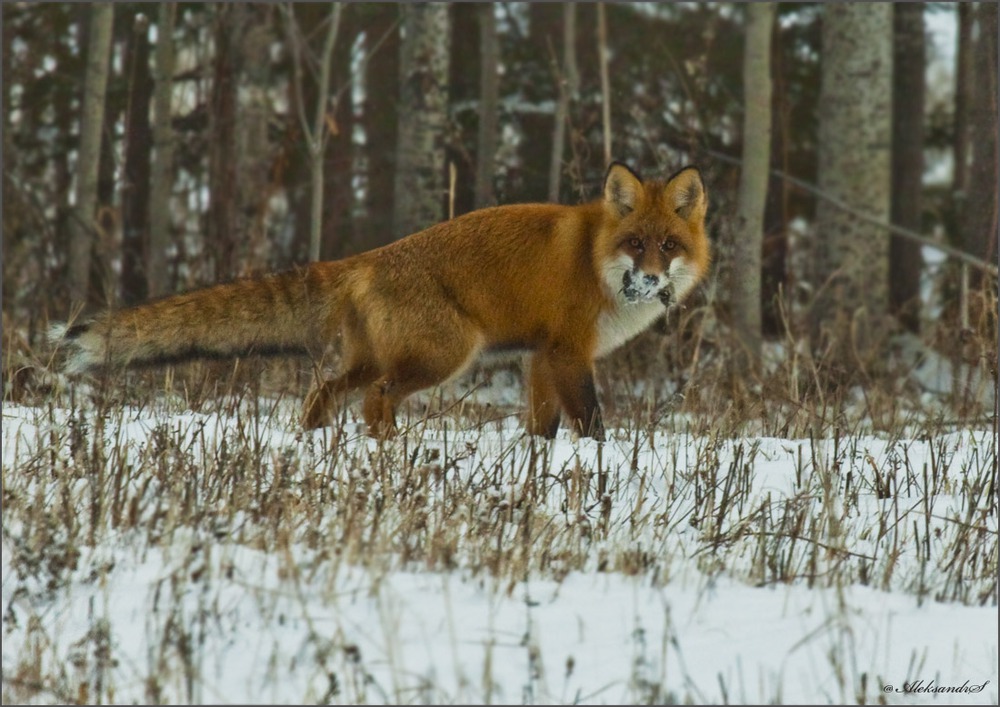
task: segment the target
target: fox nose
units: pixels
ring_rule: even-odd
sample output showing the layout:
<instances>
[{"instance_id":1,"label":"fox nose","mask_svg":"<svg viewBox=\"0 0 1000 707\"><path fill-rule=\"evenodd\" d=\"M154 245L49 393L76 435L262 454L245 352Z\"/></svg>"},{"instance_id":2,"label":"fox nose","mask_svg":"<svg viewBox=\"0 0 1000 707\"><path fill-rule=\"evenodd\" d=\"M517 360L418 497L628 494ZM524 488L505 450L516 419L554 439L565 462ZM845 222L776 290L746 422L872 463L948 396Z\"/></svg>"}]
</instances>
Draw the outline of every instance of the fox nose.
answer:
<instances>
[{"instance_id":1,"label":"fox nose","mask_svg":"<svg viewBox=\"0 0 1000 707\"><path fill-rule=\"evenodd\" d=\"M659 275L644 274L644 283L648 286L656 286L659 282Z\"/></svg>"}]
</instances>

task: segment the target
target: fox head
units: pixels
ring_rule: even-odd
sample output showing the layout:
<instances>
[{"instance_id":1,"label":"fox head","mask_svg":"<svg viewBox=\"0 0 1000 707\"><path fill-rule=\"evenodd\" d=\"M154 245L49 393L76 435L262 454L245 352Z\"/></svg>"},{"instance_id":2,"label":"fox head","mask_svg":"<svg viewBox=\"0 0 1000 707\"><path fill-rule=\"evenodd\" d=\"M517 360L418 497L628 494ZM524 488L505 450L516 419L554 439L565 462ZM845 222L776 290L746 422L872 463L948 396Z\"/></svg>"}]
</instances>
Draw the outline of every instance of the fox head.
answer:
<instances>
[{"instance_id":1,"label":"fox head","mask_svg":"<svg viewBox=\"0 0 1000 707\"><path fill-rule=\"evenodd\" d=\"M704 223L707 209L707 193L699 171L693 167L685 167L665 181L644 181L626 165L616 162L609 167L604 184L605 227L599 242L598 262L602 263L603 279L616 300L628 304L658 299L666 306L677 304L705 275L711 259Z\"/></svg>"}]
</instances>

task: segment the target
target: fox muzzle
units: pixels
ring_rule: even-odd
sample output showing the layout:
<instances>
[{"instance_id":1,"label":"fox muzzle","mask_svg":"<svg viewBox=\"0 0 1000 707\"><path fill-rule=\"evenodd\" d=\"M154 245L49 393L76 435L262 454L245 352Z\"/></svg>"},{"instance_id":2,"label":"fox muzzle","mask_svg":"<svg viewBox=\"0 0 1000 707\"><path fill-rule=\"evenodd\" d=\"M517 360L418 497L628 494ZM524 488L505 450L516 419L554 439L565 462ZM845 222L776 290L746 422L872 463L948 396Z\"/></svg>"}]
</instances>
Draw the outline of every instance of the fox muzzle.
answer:
<instances>
[{"instance_id":1,"label":"fox muzzle","mask_svg":"<svg viewBox=\"0 0 1000 707\"><path fill-rule=\"evenodd\" d=\"M636 268L630 271L626 270L622 275L622 293L626 300L633 303L643 301L648 301L658 298L666 304L672 299L672 293L669 284L664 285L661 276L641 272Z\"/></svg>"}]
</instances>

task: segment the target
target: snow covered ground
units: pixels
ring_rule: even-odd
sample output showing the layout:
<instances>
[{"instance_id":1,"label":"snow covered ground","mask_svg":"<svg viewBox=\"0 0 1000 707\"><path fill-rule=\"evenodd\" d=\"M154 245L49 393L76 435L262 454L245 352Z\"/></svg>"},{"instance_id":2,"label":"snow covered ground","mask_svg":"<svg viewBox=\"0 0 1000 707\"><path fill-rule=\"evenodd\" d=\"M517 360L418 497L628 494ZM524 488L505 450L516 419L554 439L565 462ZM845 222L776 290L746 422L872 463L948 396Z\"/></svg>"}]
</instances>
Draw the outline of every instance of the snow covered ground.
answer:
<instances>
[{"instance_id":1,"label":"snow covered ground","mask_svg":"<svg viewBox=\"0 0 1000 707\"><path fill-rule=\"evenodd\" d=\"M990 430L962 430L918 439L864 433L825 439L735 439L623 428L604 446L563 436L548 445L523 438L515 418L464 426L446 416L415 424L405 436L384 446L359 434L297 431L293 401L270 409L199 414L163 406L102 410L5 406L3 413L3 700L334 703L635 703L663 701L825 703L994 703L998 701L996 443Z\"/></svg>"}]
</instances>

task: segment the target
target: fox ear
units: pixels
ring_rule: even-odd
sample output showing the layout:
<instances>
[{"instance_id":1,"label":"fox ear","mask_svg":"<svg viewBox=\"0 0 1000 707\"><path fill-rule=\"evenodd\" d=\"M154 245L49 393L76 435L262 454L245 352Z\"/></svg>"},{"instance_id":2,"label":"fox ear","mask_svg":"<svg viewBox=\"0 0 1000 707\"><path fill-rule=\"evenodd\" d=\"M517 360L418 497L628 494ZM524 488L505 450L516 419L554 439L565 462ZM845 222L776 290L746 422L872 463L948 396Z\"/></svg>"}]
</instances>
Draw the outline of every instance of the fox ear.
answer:
<instances>
[{"instance_id":1,"label":"fox ear","mask_svg":"<svg viewBox=\"0 0 1000 707\"><path fill-rule=\"evenodd\" d=\"M694 167L685 167L673 175L666 184L665 196L669 208L673 208L677 214L686 220L693 218L704 218L708 206L707 192L699 170Z\"/></svg>"},{"instance_id":2,"label":"fox ear","mask_svg":"<svg viewBox=\"0 0 1000 707\"><path fill-rule=\"evenodd\" d=\"M606 202L618 216L623 217L634 210L643 189L641 177L622 162L614 162L609 166L604 183L604 197Z\"/></svg>"}]
</instances>

